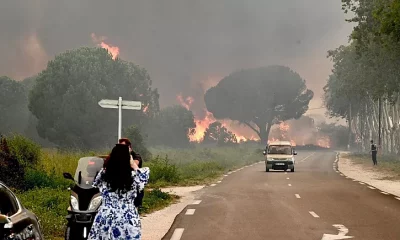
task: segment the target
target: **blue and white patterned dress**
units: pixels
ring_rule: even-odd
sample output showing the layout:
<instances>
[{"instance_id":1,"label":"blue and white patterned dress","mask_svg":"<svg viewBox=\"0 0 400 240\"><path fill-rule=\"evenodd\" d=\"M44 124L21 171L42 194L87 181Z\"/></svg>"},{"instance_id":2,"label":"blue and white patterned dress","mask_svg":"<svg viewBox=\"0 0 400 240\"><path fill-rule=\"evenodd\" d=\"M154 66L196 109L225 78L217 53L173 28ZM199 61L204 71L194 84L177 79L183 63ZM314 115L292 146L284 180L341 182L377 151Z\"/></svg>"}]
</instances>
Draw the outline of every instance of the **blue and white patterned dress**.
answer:
<instances>
[{"instance_id":1,"label":"blue and white patterned dress","mask_svg":"<svg viewBox=\"0 0 400 240\"><path fill-rule=\"evenodd\" d=\"M88 238L90 240L120 240L141 239L141 223L138 212L134 204L134 200L137 195L137 191L143 190L145 185L148 183L150 170L146 167L131 172L134 180L132 190L120 195L114 192L110 192L106 182L101 179L101 176L105 173L103 169L100 171L93 184L94 187L98 187L103 197L102 203L96 216Z\"/></svg>"}]
</instances>

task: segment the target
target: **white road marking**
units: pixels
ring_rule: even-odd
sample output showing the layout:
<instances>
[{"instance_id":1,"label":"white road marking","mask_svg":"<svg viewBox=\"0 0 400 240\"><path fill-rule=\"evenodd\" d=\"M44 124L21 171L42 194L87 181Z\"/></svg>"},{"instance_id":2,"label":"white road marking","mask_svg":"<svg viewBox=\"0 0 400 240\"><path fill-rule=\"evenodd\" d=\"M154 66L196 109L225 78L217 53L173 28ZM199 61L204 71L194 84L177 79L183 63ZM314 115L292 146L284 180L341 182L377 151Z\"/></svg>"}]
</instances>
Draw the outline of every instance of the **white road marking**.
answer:
<instances>
[{"instance_id":1,"label":"white road marking","mask_svg":"<svg viewBox=\"0 0 400 240\"><path fill-rule=\"evenodd\" d=\"M229 176L225 174L224 177L225 177Z\"/></svg>"},{"instance_id":2,"label":"white road marking","mask_svg":"<svg viewBox=\"0 0 400 240\"><path fill-rule=\"evenodd\" d=\"M216 184L212 184L210 185L211 187L216 186Z\"/></svg>"},{"instance_id":3,"label":"white road marking","mask_svg":"<svg viewBox=\"0 0 400 240\"><path fill-rule=\"evenodd\" d=\"M176 228L174 231L173 235L172 235L170 240L180 240L184 231L184 228Z\"/></svg>"},{"instance_id":4,"label":"white road marking","mask_svg":"<svg viewBox=\"0 0 400 240\"><path fill-rule=\"evenodd\" d=\"M309 158L309 157L313 156L316 152L315 152L311 154L299 161L299 162L303 162Z\"/></svg>"},{"instance_id":5,"label":"white road marking","mask_svg":"<svg viewBox=\"0 0 400 240\"><path fill-rule=\"evenodd\" d=\"M285 174L288 174L286 171Z\"/></svg>"},{"instance_id":6,"label":"white road marking","mask_svg":"<svg viewBox=\"0 0 400 240\"><path fill-rule=\"evenodd\" d=\"M301 198L299 194L295 194L296 198L300 198L299 199Z\"/></svg>"},{"instance_id":7,"label":"white road marking","mask_svg":"<svg viewBox=\"0 0 400 240\"><path fill-rule=\"evenodd\" d=\"M345 175L341 174L339 175L343 176Z\"/></svg>"},{"instance_id":8,"label":"white road marking","mask_svg":"<svg viewBox=\"0 0 400 240\"><path fill-rule=\"evenodd\" d=\"M382 194L389 195L389 193L385 192L381 192Z\"/></svg>"},{"instance_id":9,"label":"white road marking","mask_svg":"<svg viewBox=\"0 0 400 240\"><path fill-rule=\"evenodd\" d=\"M366 183L360 182L359 183L359 184L364 185Z\"/></svg>"},{"instance_id":10,"label":"white road marking","mask_svg":"<svg viewBox=\"0 0 400 240\"><path fill-rule=\"evenodd\" d=\"M196 205L200 204L202 200L195 200L192 204L192 205Z\"/></svg>"},{"instance_id":11,"label":"white road marking","mask_svg":"<svg viewBox=\"0 0 400 240\"><path fill-rule=\"evenodd\" d=\"M233 172L229 172L227 174L229 175Z\"/></svg>"},{"instance_id":12,"label":"white road marking","mask_svg":"<svg viewBox=\"0 0 400 240\"><path fill-rule=\"evenodd\" d=\"M293 186L290 184L288 184L288 186Z\"/></svg>"},{"instance_id":13,"label":"white road marking","mask_svg":"<svg viewBox=\"0 0 400 240\"><path fill-rule=\"evenodd\" d=\"M289 180L291 178L285 178Z\"/></svg>"},{"instance_id":14,"label":"white road marking","mask_svg":"<svg viewBox=\"0 0 400 240\"><path fill-rule=\"evenodd\" d=\"M187 215L194 215L196 209L187 209L186 213L184 214Z\"/></svg>"},{"instance_id":15,"label":"white road marking","mask_svg":"<svg viewBox=\"0 0 400 240\"><path fill-rule=\"evenodd\" d=\"M216 183L221 183L223 181L219 181Z\"/></svg>"},{"instance_id":16,"label":"white road marking","mask_svg":"<svg viewBox=\"0 0 400 240\"><path fill-rule=\"evenodd\" d=\"M321 240L332 240L349 239L354 237L352 236L346 236L346 235L349 231L344 225L338 224L334 224L333 226L337 228L339 232L338 235L328 234L324 234Z\"/></svg>"},{"instance_id":17,"label":"white road marking","mask_svg":"<svg viewBox=\"0 0 400 240\"><path fill-rule=\"evenodd\" d=\"M338 173L340 172L336 170L337 174Z\"/></svg>"},{"instance_id":18,"label":"white road marking","mask_svg":"<svg viewBox=\"0 0 400 240\"><path fill-rule=\"evenodd\" d=\"M400 197L395 197L395 199L400 200Z\"/></svg>"},{"instance_id":19,"label":"white road marking","mask_svg":"<svg viewBox=\"0 0 400 240\"><path fill-rule=\"evenodd\" d=\"M319 218L319 217L315 212L311 211L308 212L315 218Z\"/></svg>"},{"instance_id":20,"label":"white road marking","mask_svg":"<svg viewBox=\"0 0 400 240\"><path fill-rule=\"evenodd\" d=\"M376 189L374 187L370 186L368 186L368 188L372 189Z\"/></svg>"}]
</instances>

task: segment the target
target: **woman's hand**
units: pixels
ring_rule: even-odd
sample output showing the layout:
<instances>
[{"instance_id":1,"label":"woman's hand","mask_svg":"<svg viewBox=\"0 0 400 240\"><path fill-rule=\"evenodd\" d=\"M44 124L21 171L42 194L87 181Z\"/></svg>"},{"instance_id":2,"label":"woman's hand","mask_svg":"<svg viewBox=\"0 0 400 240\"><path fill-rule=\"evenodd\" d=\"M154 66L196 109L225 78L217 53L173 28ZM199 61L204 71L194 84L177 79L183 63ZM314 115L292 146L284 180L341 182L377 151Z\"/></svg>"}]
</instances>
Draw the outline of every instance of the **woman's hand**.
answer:
<instances>
[{"instance_id":1,"label":"woman's hand","mask_svg":"<svg viewBox=\"0 0 400 240\"><path fill-rule=\"evenodd\" d=\"M138 165L135 160L134 161L131 154L130 160L130 164L131 168L135 170L139 169Z\"/></svg>"}]
</instances>

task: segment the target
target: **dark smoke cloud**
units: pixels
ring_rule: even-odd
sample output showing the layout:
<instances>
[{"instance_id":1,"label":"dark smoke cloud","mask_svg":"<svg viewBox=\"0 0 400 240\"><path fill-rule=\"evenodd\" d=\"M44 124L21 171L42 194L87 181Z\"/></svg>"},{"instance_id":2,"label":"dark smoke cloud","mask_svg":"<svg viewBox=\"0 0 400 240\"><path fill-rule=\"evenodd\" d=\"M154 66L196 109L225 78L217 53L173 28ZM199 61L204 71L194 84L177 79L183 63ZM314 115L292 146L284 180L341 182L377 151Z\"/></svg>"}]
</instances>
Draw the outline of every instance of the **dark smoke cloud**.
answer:
<instances>
[{"instance_id":1,"label":"dark smoke cloud","mask_svg":"<svg viewBox=\"0 0 400 240\"><path fill-rule=\"evenodd\" d=\"M121 57L139 64L148 70L161 94L161 106L177 103L175 96L181 92L187 95L193 95L199 108L201 108L203 91L199 83L210 77L221 78L239 68L255 67L278 63L288 65L300 73L317 94L312 107L320 107L321 89L330 71L331 65L326 58L326 51L346 42L350 27L345 23L340 0L164 0L120 0L116 1L94 0L2 0L0 6L0 50L2 54L0 61L0 75L7 75L20 79L35 74L44 68L47 61L62 51L83 46L95 46L91 38L91 33L101 36L107 36L109 43L120 47Z\"/></svg>"}]
</instances>

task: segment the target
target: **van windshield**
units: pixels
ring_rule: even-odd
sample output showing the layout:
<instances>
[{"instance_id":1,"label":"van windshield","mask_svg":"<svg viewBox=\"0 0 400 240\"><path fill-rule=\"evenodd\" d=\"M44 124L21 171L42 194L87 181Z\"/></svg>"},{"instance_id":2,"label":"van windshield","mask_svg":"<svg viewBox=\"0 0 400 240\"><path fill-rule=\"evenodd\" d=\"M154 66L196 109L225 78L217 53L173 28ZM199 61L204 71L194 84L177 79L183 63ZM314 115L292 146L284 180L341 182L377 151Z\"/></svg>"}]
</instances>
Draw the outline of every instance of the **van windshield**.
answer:
<instances>
[{"instance_id":1,"label":"van windshield","mask_svg":"<svg viewBox=\"0 0 400 240\"><path fill-rule=\"evenodd\" d=\"M273 145L268 147L268 154L279 154L290 155L292 154L292 150L291 146L283 145Z\"/></svg>"}]
</instances>

